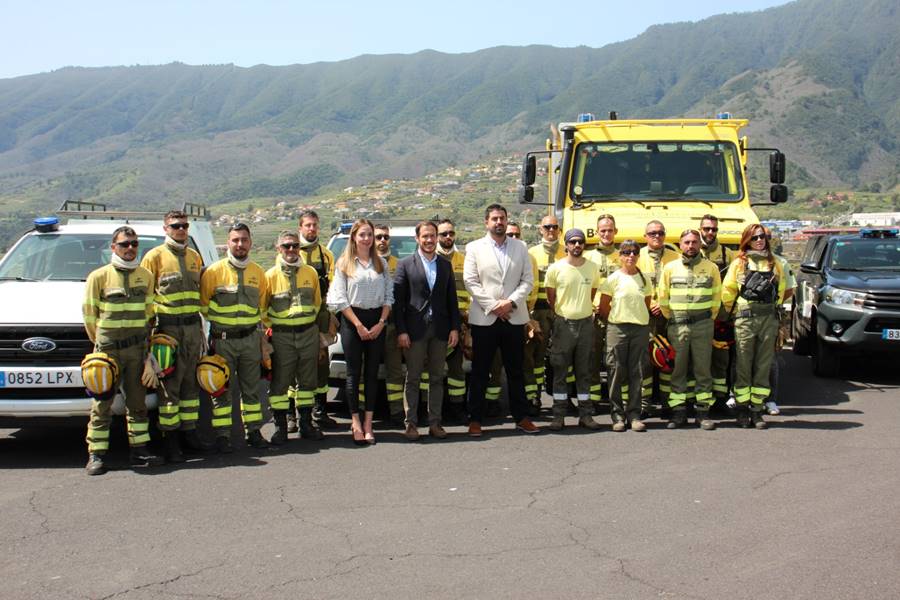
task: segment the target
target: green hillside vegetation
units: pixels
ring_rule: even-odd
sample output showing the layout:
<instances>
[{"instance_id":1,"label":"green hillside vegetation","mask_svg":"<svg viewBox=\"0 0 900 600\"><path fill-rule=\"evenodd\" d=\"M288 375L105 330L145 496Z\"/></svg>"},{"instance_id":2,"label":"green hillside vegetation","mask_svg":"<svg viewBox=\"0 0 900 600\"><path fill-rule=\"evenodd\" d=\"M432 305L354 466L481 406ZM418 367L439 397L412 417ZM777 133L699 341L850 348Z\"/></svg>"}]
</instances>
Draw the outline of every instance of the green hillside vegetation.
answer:
<instances>
[{"instance_id":1,"label":"green hillside vegetation","mask_svg":"<svg viewBox=\"0 0 900 600\"><path fill-rule=\"evenodd\" d=\"M776 146L789 154L791 185L803 189L801 198L828 190L897 192L900 152L900 9L895 0L799 0L766 11L721 15L698 22L654 26L632 40L597 48L499 47L455 56L426 50L412 55L363 56L335 63L245 68L228 65L191 66L179 63L157 66L61 69L50 73L0 80L0 231L5 239L34 213L51 211L66 199L101 201L124 207L167 208L187 201L217 204L300 202L382 179L411 180L455 166L472 165L542 146L550 123L573 119L578 112L617 110L621 117L707 117L723 110L752 120L748 132L753 146ZM754 165L751 177L764 178Z\"/></svg>"}]
</instances>

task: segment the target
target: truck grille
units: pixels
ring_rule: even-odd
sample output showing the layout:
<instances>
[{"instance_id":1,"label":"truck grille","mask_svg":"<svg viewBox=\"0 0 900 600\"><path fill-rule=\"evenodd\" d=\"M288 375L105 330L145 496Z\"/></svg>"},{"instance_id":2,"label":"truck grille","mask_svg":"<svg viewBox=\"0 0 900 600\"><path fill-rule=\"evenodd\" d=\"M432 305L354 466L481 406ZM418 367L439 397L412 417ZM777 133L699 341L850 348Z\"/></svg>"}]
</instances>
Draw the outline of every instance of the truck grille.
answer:
<instances>
[{"instance_id":1,"label":"truck grille","mask_svg":"<svg viewBox=\"0 0 900 600\"><path fill-rule=\"evenodd\" d=\"M40 328L23 326L0 326L0 364L17 366L22 365L47 366L60 365L78 365L86 354L92 352L93 346L82 326L41 326ZM57 345L54 350L44 353L29 352L23 349L21 345L25 340L33 337L41 337L51 339Z\"/></svg>"},{"instance_id":2,"label":"truck grille","mask_svg":"<svg viewBox=\"0 0 900 600\"><path fill-rule=\"evenodd\" d=\"M864 303L864 307L868 309L889 310L900 311L900 293L896 292L875 292L871 291L866 293Z\"/></svg>"}]
</instances>

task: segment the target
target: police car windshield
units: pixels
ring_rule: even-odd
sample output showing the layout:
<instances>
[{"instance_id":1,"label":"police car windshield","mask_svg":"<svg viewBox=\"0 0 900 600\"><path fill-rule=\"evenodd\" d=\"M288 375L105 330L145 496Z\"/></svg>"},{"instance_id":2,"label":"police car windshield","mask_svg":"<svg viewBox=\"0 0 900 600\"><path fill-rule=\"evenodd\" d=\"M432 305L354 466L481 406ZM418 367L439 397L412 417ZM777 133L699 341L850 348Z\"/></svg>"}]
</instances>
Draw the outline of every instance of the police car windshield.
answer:
<instances>
[{"instance_id":1,"label":"police car windshield","mask_svg":"<svg viewBox=\"0 0 900 600\"><path fill-rule=\"evenodd\" d=\"M698 202L740 200L743 194L740 165L734 144L721 142L708 143L683 141L668 142L602 143L597 142L581 143L576 147L570 198L579 194L583 199L600 198L627 201L658 198Z\"/></svg>"},{"instance_id":2,"label":"police car windshield","mask_svg":"<svg viewBox=\"0 0 900 600\"><path fill-rule=\"evenodd\" d=\"M866 271L900 270L900 238L885 238L883 239L866 239L844 240L835 242L829 261L830 268L835 270Z\"/></svg>"},{"instance_id":3,"label":"police car windshield","mask_svg":"<svg viewBox=\"0 0 900 600\"><path fill-rule=\"evenodd\" d=\"M47 281L85 281L90 272L109 263L111 254L110 245L110 235L106 234L37 234L27 236L6 255L0 264L0 280ZM139 259L152 248L164 242L164 236L139 236Z\"/></svg>"},{"instance_id":4,"label":"police car windshield","mask_svg":"<svg viewBox=\"0 0 900 600\"><path fill-rule=\"evenodd\" d=\"M414 253L417 247L416 238L412 236L396 235L392 235L390 240L391 254L401 259ZM349 236L335 236L328 245L328 248L333 254L336 260L343 252L349 239Z\"/></svg>"}]
</instances>

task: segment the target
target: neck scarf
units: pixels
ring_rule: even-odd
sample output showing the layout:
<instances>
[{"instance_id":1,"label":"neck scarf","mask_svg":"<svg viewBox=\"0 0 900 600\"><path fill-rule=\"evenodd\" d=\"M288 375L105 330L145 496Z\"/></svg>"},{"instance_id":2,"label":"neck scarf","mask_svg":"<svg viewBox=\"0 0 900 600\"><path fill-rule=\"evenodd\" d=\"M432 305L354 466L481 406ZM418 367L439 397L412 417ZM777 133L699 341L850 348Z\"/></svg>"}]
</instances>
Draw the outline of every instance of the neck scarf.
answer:
<instances>
[{"instance_id":1,"label":"neck scarf","mask_svg":"<svg viewBox=\"0 0 900 600\"><path fill-rule=\"evenodd\" d=\"M597 251L603 254L607 255L612 254L615 250L615 243L607 245L609 246L605 246L601 243L599 243L596 248Z\"/></svg>"},{"instance_id":2,"label":"neck scarf","mask_svg":"<svg viewBox=\"0 0 900 600\"><path fill-rule=\"evenodd\" d=\"M314 246L319 242L317 237L312 240L308 240L300 233L300 247L305 249Z\"/></svg>"},{"instance_id":3,"label":"neck scarf","mask_svg":"<svg viewBox=\"0 0 900 600\"><path fill-rule=\"evenodd\" d=\"M137 257L131 261L126 261L114 253L111 258L111 264L116 268L122 270L132 271L140 265L140 261Z\"/></svg>"},{"instance_id":4,"label":"neck scarf","mask_svg":"<svg viewBox=\"0 0 900 600\"><path fill-rule=\"evenodd\" d=\"M450 250L446 250L438 244L436 251L439 255L449 258L452 256L455 251L455 246L451 246Z\"/></svg>"},{"instance_id":5,"label":"neck scarf","mask_svg":"<svg viewBox=\"0 0 900 600\"><path fill-rule=\"evenodd\" d=\"M699 263L702 257L699 253L693 257L689 257L685 255L682 256L682 261L685 266L692 267Z\"/></svg>"},{"instance_id":6,"label":"neck scarf","mask_svg":"<svg viewBox=\"0 0 900 600\"><path fill-rule=\"evenodd\" d=\"M188 245L185 243L180 243L175 240L167 235L165 238L165 243L167 247L177 254L183 253Z\"/></svg>"},{"instance_id":7,"label":"neck scarf","mask_svg":"<svg viewBox=\"0 0 900 600\"><path fill-rule=\"evenodd\" d=\"M550 242L542 239L542 245L545 251L551 258L555 257L558 251L559 245L559 240L557 239L556 241Z\"/></svg>"},{"instance_id":8,"label":"neck scarf","mask_svg":"<svg viewBox=\"0 0 900 600\"><path fill-rule=\"evenodd\" d=\"M229 263L234 267L238 269L243 269L249 265L250 261L249 255L246 259L238 259L232 255L229 249L227 256Z\"/></svg>"}]
</instances>

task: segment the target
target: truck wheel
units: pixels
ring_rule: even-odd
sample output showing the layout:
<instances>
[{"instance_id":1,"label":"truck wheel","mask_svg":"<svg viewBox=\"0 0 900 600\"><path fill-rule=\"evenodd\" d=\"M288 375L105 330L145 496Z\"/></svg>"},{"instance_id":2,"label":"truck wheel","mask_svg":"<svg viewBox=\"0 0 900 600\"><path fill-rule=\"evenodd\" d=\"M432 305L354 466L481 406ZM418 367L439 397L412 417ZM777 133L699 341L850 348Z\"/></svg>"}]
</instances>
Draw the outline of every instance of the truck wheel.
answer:
<instances>
[{"instance_id":1,"label":"truck wheel","mask_svg":"<svg viewBox=\"0 0 900 600\"><path fill-rule=\"evenodd\" d=\"M794 303L791 313L791 333L793 341L792 349L794 354L804 356L808 356L811 350L810 346L809 331L803 329L798 311L799 307Z\"/></svg>"},{"instance_id":2,"label":"truck wheel","mask_svg":"<svg viewBox=\"0 0 900 600\"><path fill-rule=\"evenodd\" d=\"M840 357L839 352L822 341L817 334L815 351L813 355L813 371L816 376L822 377L833 378L839 376L840 366Z\"/></svg>"}]
</instances>

